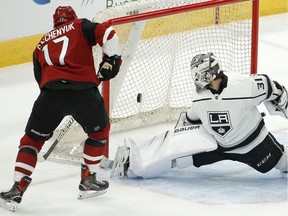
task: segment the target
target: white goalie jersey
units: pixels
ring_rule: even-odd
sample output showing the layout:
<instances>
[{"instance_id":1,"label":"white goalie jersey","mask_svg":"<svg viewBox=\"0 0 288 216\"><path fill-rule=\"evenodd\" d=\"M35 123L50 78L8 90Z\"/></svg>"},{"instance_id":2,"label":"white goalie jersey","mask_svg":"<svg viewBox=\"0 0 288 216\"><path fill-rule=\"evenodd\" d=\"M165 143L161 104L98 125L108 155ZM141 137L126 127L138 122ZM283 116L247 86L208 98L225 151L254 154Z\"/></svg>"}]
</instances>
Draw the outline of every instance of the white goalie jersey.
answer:
<instances>
[{"instance_id":1,"label":"white goalie jersey","mask_svg":"<svg viewBox=\"0 0 288 216\"><path fill-rule=\"evenodd\" d=\"M264 75L242 75L225 73L228 78L227 86L220 95L212 94L210 90L206 90L194 95L192 105L187 111L187 119L192 122L200 119L205 129L216 139L220 149L231 152L238 153L244 153L250 150L262 141L267 136L268 132L264 124L264 120L256 107L263 101L272 101L279 97L279 92L274 83L274 82Z\"/></svg>"}]
</instances>

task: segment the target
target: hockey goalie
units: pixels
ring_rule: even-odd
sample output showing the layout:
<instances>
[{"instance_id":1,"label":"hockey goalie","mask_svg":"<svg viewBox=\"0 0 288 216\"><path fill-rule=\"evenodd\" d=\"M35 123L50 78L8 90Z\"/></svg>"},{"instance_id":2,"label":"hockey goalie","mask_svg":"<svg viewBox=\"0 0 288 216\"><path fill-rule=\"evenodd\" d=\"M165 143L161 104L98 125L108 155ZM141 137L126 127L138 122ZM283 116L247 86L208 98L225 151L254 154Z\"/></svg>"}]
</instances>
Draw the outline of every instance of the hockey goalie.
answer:
<instances>
[{"instance_id":1,"label":"hockey goalie","mask_svg":"<svg viewBox=\"0 0 288 216\"><path fill-rule=\"evenodd\" d=\"M263 117L256 107L264 102L270 114L279 115L287 119L287 92L284 86L272 80L266 75L245 75L224 73L221 67L219 59L212 53L196 55L191 62L192 75L195 86L192 103L189 109L185 112L181 113L178 122L174 129L165 132L141 143L135 143L131 138L126 138L123 146L118 147L112 167L111 177L135 177L150 178L158 176L174 168L184 168L190 166L199 167L224 160L231 160L246 164L261 173L265 173L274 168L280 170L282 176L287 178L287 146L280 144L268 130L265 125Z\"/></svg>"}]
</instances>

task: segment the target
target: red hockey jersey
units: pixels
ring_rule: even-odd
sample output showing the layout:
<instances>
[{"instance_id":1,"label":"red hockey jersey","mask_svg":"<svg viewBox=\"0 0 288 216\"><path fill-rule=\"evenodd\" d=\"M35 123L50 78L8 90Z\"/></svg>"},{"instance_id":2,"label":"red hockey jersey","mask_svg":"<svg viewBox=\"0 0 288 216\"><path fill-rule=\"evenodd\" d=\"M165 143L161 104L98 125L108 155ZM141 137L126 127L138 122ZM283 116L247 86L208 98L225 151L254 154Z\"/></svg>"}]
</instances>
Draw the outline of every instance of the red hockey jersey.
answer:
<instances>
[{"instance_id":1,"label":"red hockey jersey","mask_svg":"<svg viewBox=\"0 0 288 216\"><path fill-rule=\"evenodd\" d=\"M96 74L92 52L92 47L98 43L101 47L110 40L119 40L112 27L106 24L93 23L86 19L76 19L76 20L66 23L55 28L43 36L39 43L37 45L33 53L34 73L40 88L51 85L51 83L60 81L64 82L79 83L89 83L95 85L99 85L99 80ZM118 47L113 50L109 50L110 53L116 54Z\"/></svg>"}]
</instances>

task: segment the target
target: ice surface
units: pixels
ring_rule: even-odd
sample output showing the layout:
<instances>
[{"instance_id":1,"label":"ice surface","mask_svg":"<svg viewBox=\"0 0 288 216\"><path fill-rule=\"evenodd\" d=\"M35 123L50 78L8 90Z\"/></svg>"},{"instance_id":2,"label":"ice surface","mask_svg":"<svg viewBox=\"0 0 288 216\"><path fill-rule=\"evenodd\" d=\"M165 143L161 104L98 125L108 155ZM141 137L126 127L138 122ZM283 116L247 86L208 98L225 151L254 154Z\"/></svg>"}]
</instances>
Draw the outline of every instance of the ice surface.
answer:
<instances>
[{"instance_id":1,"label":"ice surface","mask_svg":"<svg viewBox=\"0 0 288 216\"><path fill-rule=\"evenodd\" d=\"M75 215L124 216L168 216L173 215L230 216L242 215L265 216L288 216L287 180L281 178L278 170L273 170L265 174L258 173L245 165L229 161L225 161L199 168L192 167L181 170L174 170L161 177L147 180L110 179L108 170L98 173L101 177L109 180L111 186L105 195L86 200L77 200L78 186L80 179L80 166L47 162L38 164L32 176L33 181L16 212L19 216L25 215L36 216L56 215L69 216ZM19 139L21 138L34 101L39 92L33 76L31 63L8 67L0 69L0 191L10 189L13 183L13 172ZM260 18L260 24L258 73L266 73L288 87L288 71L287 67L288 47L288 23L287 14ZM165 124L113 134L110 140L110 149L111 157L114 156L117 144L122 144L126 135L137 141L149 139L151 134L160 133L173 125ZM268 116L265 119L267 126L281 143L288 145L288 121L274 115L274 117ZM6 210L0 209L0 216L12 214ZM266 110L260 105L259 109Z\"/></svg>"}]
</instances>

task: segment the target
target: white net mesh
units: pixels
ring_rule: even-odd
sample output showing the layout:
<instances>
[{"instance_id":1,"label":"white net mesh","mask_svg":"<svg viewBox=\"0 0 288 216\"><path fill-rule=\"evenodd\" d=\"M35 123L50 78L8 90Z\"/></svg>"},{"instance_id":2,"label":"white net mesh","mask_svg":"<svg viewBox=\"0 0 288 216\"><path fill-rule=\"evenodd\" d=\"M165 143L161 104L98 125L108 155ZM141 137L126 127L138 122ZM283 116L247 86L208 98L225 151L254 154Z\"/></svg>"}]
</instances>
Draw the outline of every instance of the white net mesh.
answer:
<instances>
[{"instance_id":1,"label":"white net mesh","mask_svg":"<svg viewBox=\"0 0 288 216\"><path fill-rule=\"evenodd\" d=\"M211 52L220 59L222 67L226 72L239 73L250 73L251 69L252 19L252 1L237 2L232 4L226 4L221 6L195 10L154 18L153 13L148 19L135 22L113 25L120 39L121 54L123 61L120 72L116 78L111 81L110 89L110 104L111 132L167 121L173 121L177 119L180 112L188 108L191 102L191 89L193 85L190 69L190 61L196 54ZM216 1L168 0L147 0L145 1L134 1L120 6L109 8L96 15L94 21L101 22L120 17L188 5L192 3L214 2ZM67 154L71 157L70 151L86 137L79 125L75 124L75 129L70 136L65 136L58 146L62 147L55 150L54 154ZM100 64L102 53L101 48L96 46L94 51L95 55L95 65ZM72 155L72 157L81 157L81 155ZM64 146L66 150L60 149Z\"/></svg>"},{"instance_id":2,"label":"white net mesh","mask_svg":"<svg viewBox=\"0 0 288 216\"><path fill-rule=\"evenodd\" d=\"M121 40L123 63L119 76L111 82L111 95L110 99L111 105L110 115L112 124L112 132L138 125L144 125L173 120L178 117L179 111L187 108L190 104L191 99L192 77L189 66L193 56L202 53L212 52L221 60L223 69L228 72L245 73L250 73L251 55L252 6L250 1L243 2L216 7L155 18L138 22L119 25L114 26ZM116 7L98 14L94 20L105 21L116 17L168 8L207 1L158 1L149 1L129 2L120 9ZM101 59L101 49L96 54L96 59ZM137 101L139 94L143 97L141 102Z\"/></svg>"}]
</instances>

